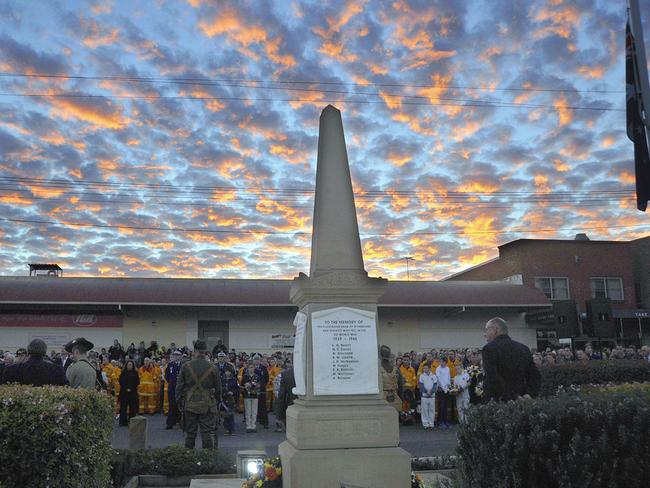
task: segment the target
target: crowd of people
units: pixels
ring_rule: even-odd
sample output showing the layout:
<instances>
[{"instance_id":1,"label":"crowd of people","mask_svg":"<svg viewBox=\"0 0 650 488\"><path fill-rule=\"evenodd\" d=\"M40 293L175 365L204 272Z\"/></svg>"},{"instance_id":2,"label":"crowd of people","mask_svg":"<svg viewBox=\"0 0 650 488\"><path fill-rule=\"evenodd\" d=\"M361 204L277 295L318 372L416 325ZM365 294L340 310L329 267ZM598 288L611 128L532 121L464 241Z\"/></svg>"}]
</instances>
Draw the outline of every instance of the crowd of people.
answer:
<instances>
[{"instance_id":1,"label":"crowd of people","mask_svg":"<svg viewBox=\"0 0 650 488\"><path fill-rule=\"evenodd\" d=\"M0 384L13 382L38 386L46 384L79 386L100 389L115 398L115 413L121 425L128 425L128 419L137 414L163 414L167 416L166 428L171 429L180 422L182 407L175 397L181 366L192 359L194 353L188 346L160 346L154 341L123 347L116 339L110 348L93 349L93 345L84 339L78 339L59 351L50 350L48 355L44 341L35 338L26 349L18 349L15 353L0 351ZM468 405L485 401L484 384L485 348L431 350L424 353L414 351L392 354L389 348L382 346L381 357L384 398L398 410L402 424L420 422L424 428L448 428L453 422L462 422ZM220 379L219 417L227 436L235 433L235 414L243 412L247 433L256 432L258 425L269 429L269 411L274 413L276 430L283 431L286 409L295 399L290 389L294 384L291 352L280 351L269 354L249 353L229 350L220 342L210 351L205 351L204 358L213 363ZM634 359L650 361L650 346L595 350L590 343L583 349L572 350L568 347L540 351L532 350L532 361L538 368L575 361Z\"/></svg>"},{"instance_id":2,"label":"crowd of people","mask_svg":"<svg viewBox=\"0 0 650 488\"><path fill-rule=\"evenodd\" d=\"M639 348L635 346L624 347L619 345L613 348L605 347L596 350L591 343L586 343L584 348L578 348L564 347L556 349L547 348L541 351L533 350L533 359L536 365L542 366L569 363L576 361L605 360L641 360L650 361L650 346L645 345Z\"/></svg>"}]
</instances>

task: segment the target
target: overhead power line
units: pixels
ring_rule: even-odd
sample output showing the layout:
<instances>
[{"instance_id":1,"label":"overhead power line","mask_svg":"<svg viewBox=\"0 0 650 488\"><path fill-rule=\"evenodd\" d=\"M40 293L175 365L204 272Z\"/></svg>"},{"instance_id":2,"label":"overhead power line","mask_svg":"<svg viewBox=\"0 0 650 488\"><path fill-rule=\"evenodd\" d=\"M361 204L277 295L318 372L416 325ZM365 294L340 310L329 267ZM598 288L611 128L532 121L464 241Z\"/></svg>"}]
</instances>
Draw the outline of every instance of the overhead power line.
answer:
<instances>
[{"instance_id":1,"label":"overhead power line","mask_svg":"<svg viewBox=\"0 0 650 488\"><path fill-rule=\"evenodd\" d=\"M14 223L48 225L52 226L102 228L172 232L187 233L221 234L272 235L311 235L311 232L299 230L291 231L220 229L140 226L84 223L80 222L61 222L31 219L11 219L0 216L0 220ZM362 234L362 237L378 237L382 236L397 237L405 237L423 235L460 235L528 233L595 230L602 229L647 227L647 224L613 226L609 225L585 227L545 229L534 229L488 230L478 230L470 232L460 231L419 231L407 233L386 232Z\"/></svg>"},{"instance_id":2,"label":"overhead power line","mask_svg":"<svg viewBox=\"0 0 650 488\"><path fill-rule=\"evenodd\" d=\"M180 193L223 192L228 193L240 191L260 193L281 193L303 195L313 195L316 191L312 188L245 186L241 187L225 186L190 185L158 183L126 182L111 182L81 179L73 180L26 177L0 176L0 184L5 181L17 184L53 187L68 187L76 189L78 187L99 187L108 189L143 190L176 190ZM543 191L531 191L527 190L515 191L473 191L469 192L390 189L382 190L360 190L355 193L355 198L361 198L367 196L387 195L412 196L430 196L434 197L455 196L467 197L480 196L522 195L529 196L578 195L629 194L629 189L599 188L591 190Z\"/></svg>"},{"instance_id":3,"label":"overhead power line","mask_svg":"<svg viewBox=\"0 0 650 488\"><path fill-rule=\"evenodd\" d=\"M63 198L16 195L10 195L11 201L3 202L0 195L0 204L17 203L25 205L34 205L38 202L65 202L73 205L82 204L100 204L104 207L115 205L129 205L167 207L187 207L203 209L222 207L250 206L255 207L264 202L257 199L246 199L226 200L208 199L200 203L195 199L179 201L161 201L160 197L153 197L147 200L138 200L118 198L105 198L101 199L72 197ZM588 197L584 198L546 201L540 200L522 200L508 203L501 201L501 205L495 205L491 202L481 201L467 201L447 202L448 209L456 211L459 205L474 210L503 209L512 209L514 204L547 204L557 207L602 207L609 204L624 201L634 201L635 197L631 195L623 196L597 197ZM291 201L281 200L270 200L269 203L276 203L284 207L295 209L303 208L312 209L314 204L295 204ZM425 208L422 204L413 205L409 202L408 209ZM387 198L383 200L377 200L376 203L390 204L391 200ZM89 194L78 193L74 195L84 196ZM103 195L100 193L95 193L91 195Z\"/></svg>"},{"instance_id":4,"label":"overhead power line","mask_svg":"<svg viewBox=\"0 0 650 488\"><path fill-rule=\"evenodd\" d=\"M9 93L3 92L0 96L5 97L46 98L95 99L155 100L228 101L251 101L278 102L317 103L381 104L385 104L385 100L327 99L329 98L317 99L283 98L218 96L160 95L105 95L53 93ZM563 105L543 105L485 101L485 102L471 100L463 103L447 102L418 102L400 101L400 105L415 106L450 106L494 108L528 108L543 109L555 111L560 110L579 110L609 112L625 112L625 109L620 109L605 107L594 107Z\"/></svg>"},{"instance_id":5,"label":"overhead power line","mask_svg":"<svg viewBox=\"0 0 650 488\"><path fill-rule=\"evenodd\" d=\"M598 93L605 94L624 93L624 90L578 90L574 88L509 87L473 86L421 82L417 83L368 83L310 80L280 80L258 79L232 78L221 79L191 78L176 77L170 78L115 76L98 76L24 73L0 73L0 77L16 77L84 80L101 81L118 81L144 83L160 83L202 85L208 86L215 85L219 86L224 83L236 83L294 85L358 86L363 87L369 86L403 88L440 88L464 90L493 91L536 92L553 92L568 93L572 92L583 93Z\"/></svg>"}]
</instances>

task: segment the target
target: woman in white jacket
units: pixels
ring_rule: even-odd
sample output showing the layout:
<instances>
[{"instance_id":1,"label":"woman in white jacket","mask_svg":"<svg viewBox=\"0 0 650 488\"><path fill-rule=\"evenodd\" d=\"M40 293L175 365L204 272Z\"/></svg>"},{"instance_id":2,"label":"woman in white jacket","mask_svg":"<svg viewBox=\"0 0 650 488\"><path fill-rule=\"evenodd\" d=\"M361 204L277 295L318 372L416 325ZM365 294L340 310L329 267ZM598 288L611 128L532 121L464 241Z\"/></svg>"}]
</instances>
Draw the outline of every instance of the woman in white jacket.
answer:
<instances>
[{"instance_id":1,"label":"woman in white jacket","mask_svg":"<svg viewBox=\"0 0 650 488\"><path fill-rule=\"evenodd\" d=\"M460 390L456 397L456 406L458 413L459 422L464 422L465 418L465 412L470 403L469 390L470 377L466 370L459 365L457 368L457 375L453 378L453 382Z\"/></svg>"}]
</instances>

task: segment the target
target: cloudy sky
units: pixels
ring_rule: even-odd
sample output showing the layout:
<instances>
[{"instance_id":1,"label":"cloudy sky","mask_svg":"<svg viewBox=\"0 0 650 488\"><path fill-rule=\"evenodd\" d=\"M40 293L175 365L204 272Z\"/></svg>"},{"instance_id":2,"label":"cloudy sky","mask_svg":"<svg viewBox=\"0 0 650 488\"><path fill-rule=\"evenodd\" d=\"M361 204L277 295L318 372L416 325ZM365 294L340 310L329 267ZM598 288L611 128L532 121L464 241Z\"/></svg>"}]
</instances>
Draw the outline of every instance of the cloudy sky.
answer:
<instances>
[{"instance_id":1,"label":"cloudy sky","mask_svg":"<svg viewBox=\"0 0 650 488\"><path fill-rule=\"evenodd\" d=\"M366 267L372 275L405 280L408 255L411 279L438 279L496 256L498 245L520 238L570 238L583 231L593 239L628 240L649 235L648 215L635 210L633 148L625 133L624 55L625 1L406 0L337 2L176 0L140 1L0 0L0 274L26 275L29 262L56 262L71 276L230 277L289 278L308 270L319 112L330 102L342 111ZM650 52L650 0L641 0L647 48Z\"/></svg>"}]
</instances>

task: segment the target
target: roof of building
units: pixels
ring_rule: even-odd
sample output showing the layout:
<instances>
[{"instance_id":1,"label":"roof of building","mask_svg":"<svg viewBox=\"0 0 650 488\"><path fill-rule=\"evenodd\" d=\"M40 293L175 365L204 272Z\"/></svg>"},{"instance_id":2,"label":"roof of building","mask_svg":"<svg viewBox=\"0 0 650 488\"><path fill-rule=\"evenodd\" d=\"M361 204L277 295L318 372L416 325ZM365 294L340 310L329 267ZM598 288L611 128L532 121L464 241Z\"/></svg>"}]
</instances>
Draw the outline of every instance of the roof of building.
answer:
<instances>
[{"instance_id":1,"label":"roof of building","mask_svg":"<svg viewBox=\"0 0 650 488\"><path fill-rule=\"evenodd\" d=\"M629 245L631 241L596 240L584 239L539 239L523 238L510 241L497 247L500 249L506 247L514 246L524 244L529 244L531 243L543 245L573 244L580 245Z\"/></svg>"},{"instance_id":2,"label":"roof of building","mask_svg":"<svg viewBox=\"0 0 650 488\"><path fill-rule=\"evenodd\" d=\"M36 277L6 277L0 277L0 303L11 304L130 305L211 306L236 305L251 306L290 306L289 293L292 280L238 279L124 278L67 278L47 279ZM439 306L507 306L530 307L550 306L550 302L543 293L535 288L498 282L457 281L439 282L411 281L394 281L388 283L387 292L379 299L379 306Z\"/></svg>"},{"instance_id":3,"label":"roof of building","mask_svg":"<svg viewBox=\"0 0 650 488\"><path fill-rule=\"evenodd\" d=\"M49 264L33 263L29 263L29 265L30 269L35 270L53 270L62 271L62 267L61 269L58 264Z\"/></svg>"}]
</instances>

